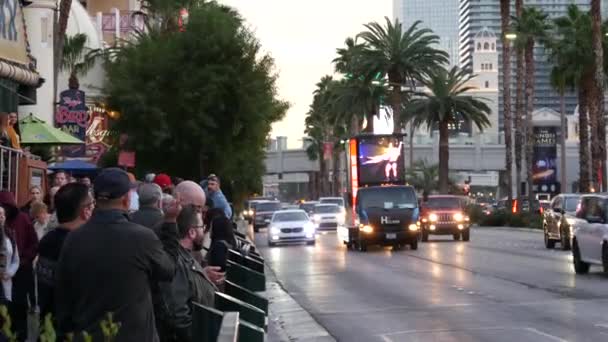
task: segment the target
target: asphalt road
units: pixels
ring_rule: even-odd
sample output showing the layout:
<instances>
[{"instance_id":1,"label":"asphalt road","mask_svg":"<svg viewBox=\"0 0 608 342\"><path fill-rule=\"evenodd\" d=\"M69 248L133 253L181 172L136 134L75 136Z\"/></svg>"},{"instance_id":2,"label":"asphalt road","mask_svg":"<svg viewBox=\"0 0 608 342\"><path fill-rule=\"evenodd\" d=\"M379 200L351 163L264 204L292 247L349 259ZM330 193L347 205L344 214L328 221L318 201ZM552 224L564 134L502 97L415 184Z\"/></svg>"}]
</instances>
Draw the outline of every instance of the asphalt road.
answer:
<instances>
[{"instance_id":1,"label":"asphalt road","mask_svg":"<svg viewBox=\"0 0 608 342\"><path fill-rule=\"evenodd\" d=\"M608 341L608 277L602 274L599 267L592 269L589 275L574 275L570 252L545 250L540 233L486 228L478 228L471 232L471 242L452 241L451 237L432 237L430 243L421 243L417 251L408 250L394 251L390 248L372 248L366 253L348 250L338 242L335 232L318 236L316 246L294 245L268 248L264 230L256 235L256 244L288 293L339 341L404 341L444 342L459 341L535 342L556 341Z\"/></svg>"}]
</instances>

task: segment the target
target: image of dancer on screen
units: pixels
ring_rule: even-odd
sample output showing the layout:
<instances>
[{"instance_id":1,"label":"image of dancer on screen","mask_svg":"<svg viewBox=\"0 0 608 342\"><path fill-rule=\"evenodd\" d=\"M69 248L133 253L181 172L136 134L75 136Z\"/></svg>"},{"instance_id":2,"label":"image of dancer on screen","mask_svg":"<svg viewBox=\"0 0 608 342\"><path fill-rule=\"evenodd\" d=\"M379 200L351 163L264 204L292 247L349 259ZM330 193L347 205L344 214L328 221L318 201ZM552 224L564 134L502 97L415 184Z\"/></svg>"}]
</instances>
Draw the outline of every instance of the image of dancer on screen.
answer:
<instances>
[{"instance_id":1,"label":"image of dancer on screen","mask_svg":"<svg viewBox=\"0 0 608 342\"><path fill-rule=\"evenodd\" d=\"M388 147L386 147L384 153L373 157L368 157L368 160L361 165L376 164L386 162L385 169L385 177L386 181L391 181L391 174L394 180L398 180L398 174L397 176L398 169L397 162L401 154L403 142L400 142L398 146L394 146L392 142L390 142Z\"/></svg>"}]
</instances>

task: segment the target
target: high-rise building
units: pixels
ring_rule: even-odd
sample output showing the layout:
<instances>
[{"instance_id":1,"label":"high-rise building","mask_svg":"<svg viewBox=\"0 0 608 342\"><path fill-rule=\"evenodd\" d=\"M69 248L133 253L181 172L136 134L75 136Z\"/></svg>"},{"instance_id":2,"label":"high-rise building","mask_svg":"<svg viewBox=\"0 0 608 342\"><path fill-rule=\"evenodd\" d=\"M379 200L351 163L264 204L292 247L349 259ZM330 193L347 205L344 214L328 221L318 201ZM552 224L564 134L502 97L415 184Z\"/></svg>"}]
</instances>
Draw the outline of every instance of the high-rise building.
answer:
<instances>
[{"instance_id":1,"label":"high-rise building","mask_svg":"<svg viewBox=\"0 0 608 342\"><path fill-rule=\"evenodd\" d=\"M400 20L403 24L404 30L407 30L411 25L417 21L423 21L419 28L430 28L440 39L439 47L450 55L450 65L458 65L459 38L458 23L459 20L458 13L459 0L394 0L393 4L394 10L394 16Z\"/></svg>"},{"instance_id":2,"label":"high-rise building","mask_svg":"<svg viewBox=\"0 0 608 342\"><path fill-rule=\"evenodd\" d=\"M460 0L459 12L460 28L459 26L460 48L459 62L461 67L472 67L471 55L475 49L473 42L473 37L484 28L488 29L500 38L501 34L501 26L500 5L498 0ZM535 94L534 105L536 109L546 107L560 112L560 100L559 95L550 84L550 73L552 66L547 59L547 52L539 44L535 50ZM567 7L572 4L576 4L582 10L589 10L590 0L525 0L525 6L534 6L544 11L552 19L563 16L567 13ZM572 115L578 103L576 93L568 92L565 97L566 107L566 112ZM503 103L502 98L502 65L499 64L499 81L500 85L499 108L500 125L502 130ZM515 102L516 76L515 58L512 59L511 86L513 109ZM602 13L604 20L608 14L608 0L602 0ZM499 60L501 60L502 41L498 39ZM515 15L514 1L512 1L511 15Z\"/></svg>"}]
</instances>

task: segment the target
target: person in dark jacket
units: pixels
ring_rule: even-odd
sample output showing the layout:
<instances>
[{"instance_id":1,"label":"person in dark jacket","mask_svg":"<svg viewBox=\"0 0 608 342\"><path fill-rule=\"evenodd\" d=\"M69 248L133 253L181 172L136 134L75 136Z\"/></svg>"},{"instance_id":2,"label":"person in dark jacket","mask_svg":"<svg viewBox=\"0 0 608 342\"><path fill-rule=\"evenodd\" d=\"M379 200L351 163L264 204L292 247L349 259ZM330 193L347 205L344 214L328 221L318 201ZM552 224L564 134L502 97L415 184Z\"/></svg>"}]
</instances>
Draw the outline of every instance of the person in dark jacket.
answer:
<instances>
[{"instance_id":1,"label":"person in dark jacket","mask_svg":"<svg viewBox=\"0 0 608 342\"><path fill-rule=\"evenodd\" d=\"M204 232L202 218L197 209L192 205L186 205L177 218L180 241L180 245L175 276L171 282L160 283L162 295L168 310L168 323L162 341L188 342L192 341L191 329L192 321L192 303L196 302L213 308L214 302L214 292L218 290L207 276L202 267L193 257L193 253L201 250L203 246Z\"/></svg>"},{"instance_id":2,"label":"person in dark jacket","mask_svg":"<svg viewBox=\"0 0 608 342\"><path fill-rule=\"evenodd\" d=\"M36 255L38 246L38 239L34 228L29 218L28 214L21 212L18 208L13 193L6 191L0 191L0 204L5 210L7 217L6 226L10 231L16 242L20 260L20 265L18 270L13 279L13 301L11 317L13 318L14 330L17 335L19 341L23 341L27 339L27 315L29 307L29 303L35 303L34 288L33 265L33 261Z\"/></svg>"},{"instance_id":3,"label":"person in dark jacket","mask_svg":"<svg viewBox=\"0 0 608 342\"><path fill-rule=\"evenodd\" d=\"M211 241L209 251L206 256L208 263L207 265L221 267L222 272L225 272L228 255L228 251L236 246L236 240L231 222L223 215L213 218L210 225L211 233Z\"/></svg>"},{"instance_id":4,"label":"person in dark jacket","mask_svg":"<svg viewBox=\"0 0 608 342\"><path fill-rule=\"evenodd\" d=\"M93 336L93 341L104 340L100 324L111 312L115 321L121 324L114 342L148 341L153 342L160 341L156 329L151 293L151 284L155 281L171 281L175 273L175 265L178 251L177 230L175 222L180 209L179 202L166 210L165 223L158 233L161 239L151 230L129 221L127 216L130 200L130 190L133 185L125 171L117 168L109 168L103 170L94 181L96 208L90 220L77 230L70 233L64 244L57 269L56 296L56 314L59 334L86 331Z\"/></svg>"},{"instance_id":5,"label":"person in dark jacket","mask_svg":"<svg viewBox=\"0 0 608 342\"><path fill-rule=\"evenodd\" d=\"M40 310L40 316L43 321L48 314L52 314L55 310L55 298L56 266L66 238L70 232L75 230L87 222L90 218L93 212L95 206L95 202L89 191L89 187L83 184L76 183L73 183L62 186L55 196L56 213L59 226L48 233L40 240L38 251L38 259L36 265L36 270L38 290L38 302Z\"/></svg>"},{"instance_id":6,"label":"person in dark jacket","mask_svg":"<svg viewBox=\"0 0 608 342\"><path fill-rule=\"evenodd\" d=\"M146 183L141 185L138 191L139 199L139 210L132 214L131 221L140 225L153 229L162 224L163 220L163 213L161 209L161 202L163 194L162 189L158 185L153 183L149 184Z\"/></svg>"}]
</instances>

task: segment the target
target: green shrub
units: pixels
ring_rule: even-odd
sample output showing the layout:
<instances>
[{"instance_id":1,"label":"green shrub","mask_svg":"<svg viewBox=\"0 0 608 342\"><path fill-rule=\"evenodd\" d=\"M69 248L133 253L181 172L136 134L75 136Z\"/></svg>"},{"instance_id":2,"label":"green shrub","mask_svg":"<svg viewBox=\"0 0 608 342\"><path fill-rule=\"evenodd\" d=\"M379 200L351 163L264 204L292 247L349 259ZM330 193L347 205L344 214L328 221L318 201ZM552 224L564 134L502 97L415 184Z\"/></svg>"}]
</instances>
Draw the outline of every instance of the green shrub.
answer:
<instances>
[{"instance_id":1,"label":"green shrub","mask_svg":"<svg viewBox=\"0 0 608 342\"><path fill-rule=\"evenodd\" d=\"M542 216L536 213L524 213L514 214L506 211L500 210L502 211L496 211L488 215L484 215L479 222L479 225L486 226L504 226L519 227L538 228L542 228Z\"/></svg>"},{"instance_id":2,"label":"green shrub","mask_svg":"<svg viewBox=\"0 0 608 342\"><path fill-rule=\"evenodd\" d=\"M465 212L469 217L471 223L475 223L480 224L480 222L484 219L485 215L482 208L478 205L472 204L466 207Z\"/></svg>"}]
</instances>

